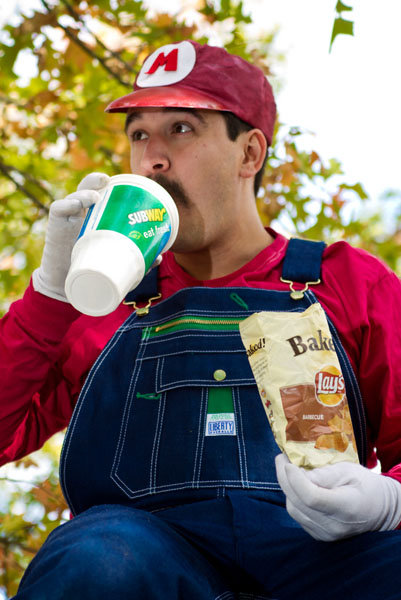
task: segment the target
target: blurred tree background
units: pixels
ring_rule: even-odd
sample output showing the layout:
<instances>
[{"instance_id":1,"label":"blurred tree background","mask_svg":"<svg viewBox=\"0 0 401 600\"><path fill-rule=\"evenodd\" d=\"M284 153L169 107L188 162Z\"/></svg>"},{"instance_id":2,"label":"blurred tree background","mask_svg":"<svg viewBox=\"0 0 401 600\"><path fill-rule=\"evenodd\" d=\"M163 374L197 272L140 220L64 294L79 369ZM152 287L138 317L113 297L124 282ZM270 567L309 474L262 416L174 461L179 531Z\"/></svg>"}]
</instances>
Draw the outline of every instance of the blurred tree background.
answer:
<instances>
[{"instance_id":1,"label":"blurred tree background","mask_svg":"<svg viewBox=\"0 0 401 600\"><path fill-rule=\"evenodd\" d=\"M182 0L182 9L173 14L166 12L149 14L142 0L98 0L91 2L76 0L41 0L40 10L20 15L18 24L7 25L3 28L0 47L0 314L6 311L10 303L21 296L32 272L39 264L49 206L52 201L74 191L82 177L93 171L103 171L111 175L129 171L128 145L123 133L123 115L104 115L104 108L113 99L129 92L143 58L160 45L191 38L204 43L225 31L223 42L228 51L242 56L260 66L268 76L274 73L275 66L281 59L274 47L274 32L267 31L255 41L247 32L252 20L241 2L234 0ZM379 256L400 274L401 222L395 223L393 232L387 234L380 213L354 222L345 217L347 205L355 199L362 203L369 200L361 184L344 180L340 160L320 156L314 151L301 150L303 133L299 128L283 126L278 119L274 141L263 182L263 188L256 202L265 225L285 221L297 235L329 241L344 239ZM50 440L42 450L19 462L0 468L0 597L7 598L15 593L22 573L51 530L69 517L58 483L57 464L63 436L59 434ZM338 2L331 44L338 34L352 34L352 26L337 21L352 8ZM16 64L32 64L32 56L37 66L22 77L16 73Z\"/></svg>"}]
</instances>

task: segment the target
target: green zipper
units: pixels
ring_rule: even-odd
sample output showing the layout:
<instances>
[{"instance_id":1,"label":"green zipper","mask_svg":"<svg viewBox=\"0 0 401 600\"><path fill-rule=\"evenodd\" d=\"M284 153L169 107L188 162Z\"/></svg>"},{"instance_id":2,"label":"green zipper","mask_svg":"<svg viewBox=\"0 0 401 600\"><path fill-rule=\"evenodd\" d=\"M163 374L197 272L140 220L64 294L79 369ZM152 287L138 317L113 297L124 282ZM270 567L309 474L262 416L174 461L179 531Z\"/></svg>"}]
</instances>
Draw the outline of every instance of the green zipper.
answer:
<instances>
[{"instance_id":1,"label":"green zipper","mask_svg":"<svg viewBox=\"0 0 401 600\"><path fill-rule=\"evenodd\" d=\"M147 329L147 336L152 337L165 334L187 329L207 330L211 331L215 330L220 331L238 331L239 325L243 319L235 318L216 318L192 316L188 315L183 317L177 318Z\"/></svg>"}]
</instances>

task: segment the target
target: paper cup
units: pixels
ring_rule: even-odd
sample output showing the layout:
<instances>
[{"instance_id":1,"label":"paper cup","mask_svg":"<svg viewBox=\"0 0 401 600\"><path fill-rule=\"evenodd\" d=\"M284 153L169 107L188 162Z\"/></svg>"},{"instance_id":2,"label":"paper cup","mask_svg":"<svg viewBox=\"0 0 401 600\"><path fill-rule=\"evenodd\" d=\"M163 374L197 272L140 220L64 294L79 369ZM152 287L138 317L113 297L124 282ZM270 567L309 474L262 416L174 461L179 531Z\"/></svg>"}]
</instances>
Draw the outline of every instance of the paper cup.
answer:
<instances>
[{"instance_id":1,"label":"paper cup","mask_svg":"<svg viewBox=\"0 0 401 600\"><path fill-rule=\"evenodd\" d=\"M166 251L174 243L178 229L179 221L177 208L172 198L164 188L150 179L137 175L124 174L111 177L99 202L90 208L72 252L71 266L66 279L65 290L69 302L82 313L94 316L102 316L115 310L127 293L137 286L151 267L158 255Z\"/></svg>"}]
</instances>

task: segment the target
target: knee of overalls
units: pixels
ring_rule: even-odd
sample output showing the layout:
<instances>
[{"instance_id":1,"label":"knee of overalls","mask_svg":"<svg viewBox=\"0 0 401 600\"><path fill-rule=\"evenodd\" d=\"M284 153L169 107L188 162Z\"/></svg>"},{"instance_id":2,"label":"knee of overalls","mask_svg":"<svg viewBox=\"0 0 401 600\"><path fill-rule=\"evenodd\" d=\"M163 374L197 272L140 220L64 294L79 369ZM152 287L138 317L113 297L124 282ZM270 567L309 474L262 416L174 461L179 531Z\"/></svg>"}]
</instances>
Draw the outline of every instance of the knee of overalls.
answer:
<instances>
[{"instance_id":1,"label":"knee of overalls","mask_svg":"<svg viewBox=\"0 0 401 600\"><path fill-rule=\"evenodd\" d=\"M211 565L183 538L172 528L154 515L127 506L105 505L92 508L53 531L26 571L14 600L98 600L114 598L121 600L130 600L138 598L145 600L188 598L196 600L215 599L225 590L224 584Z\"/></svg>"}]
</instances>

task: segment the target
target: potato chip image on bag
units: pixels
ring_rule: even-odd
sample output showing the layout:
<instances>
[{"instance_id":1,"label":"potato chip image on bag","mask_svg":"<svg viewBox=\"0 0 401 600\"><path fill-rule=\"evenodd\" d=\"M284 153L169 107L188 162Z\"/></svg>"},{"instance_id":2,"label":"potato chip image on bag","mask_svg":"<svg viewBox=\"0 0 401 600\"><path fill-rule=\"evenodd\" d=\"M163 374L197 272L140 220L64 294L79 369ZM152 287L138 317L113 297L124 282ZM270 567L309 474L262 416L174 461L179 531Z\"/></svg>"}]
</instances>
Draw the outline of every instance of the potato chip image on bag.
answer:
<instances>
[{"instance_id":1,"label":"potato chip image on bag","mask_svg":"<svg viewBox=\"0 0 401 600\"><path fill-rule=\"evenodd\" d=\"M343 376L325 313L320 304L316 303L304 311L291 313L263 312L253 314L240 324L240 332L266 414L279 447L288 457L290 461L298 466L314 468L343 461L359 462Z\"/></svg>"}]
</instances>

